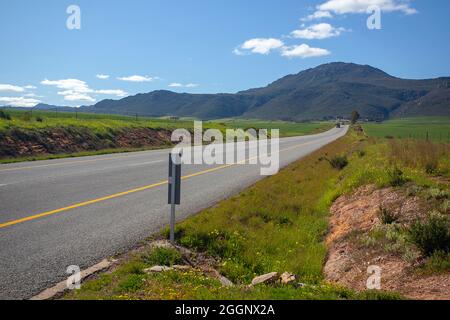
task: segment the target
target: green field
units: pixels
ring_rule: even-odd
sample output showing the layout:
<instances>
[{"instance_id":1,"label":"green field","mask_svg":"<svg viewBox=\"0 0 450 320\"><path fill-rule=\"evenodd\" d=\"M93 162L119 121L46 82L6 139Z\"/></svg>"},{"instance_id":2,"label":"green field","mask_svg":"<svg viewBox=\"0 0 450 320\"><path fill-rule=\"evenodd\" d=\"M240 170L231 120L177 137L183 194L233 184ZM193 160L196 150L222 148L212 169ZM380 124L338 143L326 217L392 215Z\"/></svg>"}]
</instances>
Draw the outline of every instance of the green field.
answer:
<instances>
[{"instance_id":1,"label":"green field","mask_svg":"<svg viewBox=\"0 0 450 320\"><path fill-rule=\"evenodd\" d=\"M133 127L162 128L166 129L181 128L188 128L192 127L192 122L186 119L178 120L173 120L162 118L154 118L119 115L66 112L45 111L37 110L29 111L13 109L3 109L11 116L11 120L8 120L0 118L0 132L9 129L14 128L31 130L52 128L57 127L85 127L91 129L95 132L102 132L109 129L118 129L128 127ZM37 120L42 119L42 121Z\"/></svg>"},{"instance_id":2,"label":"green field","mask_svg":"<svg viewBox=\"0 0 450 320\"><path fill-rule=\"evenodd\" d=\"M84 113L53 111L10 109L0 108L0 163L41 160L48 159L94 155L110 153L139 151L160 148L166 148L170 146L170 136L163 140L150 143L142 141L149 136L148 129L153 129L161 133L178 129L186 129L192 132L194 127L194 118L172 119L168 117L162 118L150 118L150 117ZM280 129L280 137L311 134L326 131L335 125L331 122L315 122L301 123L277 121L223 119L211 121L203 121L203 130L212 129L218 129L225 135L225 129L250 129ZM80 142L71 145L70 149L66 149L51 138L55 131L77 139L89 147L83 147ZM134 132L145 132L145 137L134 139L136 143L120 144L118 136L132 137ZM30 152L30 145L37 149L44 148L44 152ZM19 153L26 149L28 153ZM28 145L24 149L23 144Z\"/></svg>"},{"instance_id":3,"label":"green field","mask_svg":"<svg viewBox=\"0 0 450 320\"><path fill-rule=\"evenodd\" d=\"M226 119L221 121L212 121L215 123L219 123L223 126L234 129L239 128L246 129L250 128L259 129L280 129L280 136L286 137L310 134L310 133L323 131L324 128L331 128L335 124L331 122L308 122L302 123L279 121L248 120L246 119Z\"/></svg>"},{"instance_id":4,"label":"green field","mask_svg":"<svg viewBox=\"0 0 450 320\"><path fill-rule=\"evenodd\" d=\"M367 135L375 137L392 138L401 138L424 139L428 139L435 142L443 142L450 143L450 117L419 117L415 118L410 118L390 120L382 123L370 123L362 125Z\"/></svg>"},{"instance_id":5,"label":"green field","mask_svg":"<svg viewBox=\"0 0 450 320\"><path fill-rule=\"evenodd\" d=\"M102 133L110 129L118 129L128 127L140 127L168 129L184 128L188 129L192 129L194 119L188 118L183 118L174 120L167 118L155 118L135 116L65 112L35 110L31 111L12 109L4 109L10 116L12 120L8 120L0 118L0 132L15 128L28 130L43 129L58 127L85 127L91 129L96 133L98 132ZM228 119L223 120L203 121L203 128L206 129L212 128L221 130L241 128L244 129L252 128L259 129L280 129L280 136L284 137L309 134L326 130L332 127L335 123L327 122L314 122L302 123L277 121L244 120Z\"/></svg>"}]
</instances>

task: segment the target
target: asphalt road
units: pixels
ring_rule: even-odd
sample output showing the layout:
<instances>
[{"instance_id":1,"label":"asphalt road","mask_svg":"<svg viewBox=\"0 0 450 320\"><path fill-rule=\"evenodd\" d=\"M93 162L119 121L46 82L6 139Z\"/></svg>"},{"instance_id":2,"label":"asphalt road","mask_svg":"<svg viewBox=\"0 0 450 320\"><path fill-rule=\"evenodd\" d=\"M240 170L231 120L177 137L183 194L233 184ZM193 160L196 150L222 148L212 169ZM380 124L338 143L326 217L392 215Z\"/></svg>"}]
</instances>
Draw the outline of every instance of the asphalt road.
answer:
<instances>
[{"instance_id":1,"label":"asphalt road","mask_svg":"<svg viewBox=\"0 0 450 320\"><path fill-rule=\"evenodd\" d=\"M168 150L151 151L0 165L0 299L26 299L67 278L66 268L71 265L77 265L84 269L108 257L126 250L168 224L169 210L167 203L167 172ZM215 165L183 165L182 204L177 210L177 218L182 219L240 191L262 178L259 165L239 164L231 166ZM312 152L344 135L348 131L346 127L315 135L280 139L280 163L282 167Z\"/></svg>"}]
</instances>

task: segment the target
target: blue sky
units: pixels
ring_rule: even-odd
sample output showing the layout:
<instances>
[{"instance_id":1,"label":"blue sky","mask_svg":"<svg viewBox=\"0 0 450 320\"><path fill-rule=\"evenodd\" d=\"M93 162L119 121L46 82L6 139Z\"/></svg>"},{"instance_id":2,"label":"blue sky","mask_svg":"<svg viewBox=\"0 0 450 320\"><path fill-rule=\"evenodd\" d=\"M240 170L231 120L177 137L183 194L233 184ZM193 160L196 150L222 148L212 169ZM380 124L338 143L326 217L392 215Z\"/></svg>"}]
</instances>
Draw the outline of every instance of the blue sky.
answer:
<instances>
[{"instance_id":1,"label":"blue sky","mask_svg":"<svg viewBox=\"0 0 450 320\"><path fill-rule=\"evenodd\" d=\"M319 0L315 1L267 0L256 1L236 0L221 1L217 0L174 1L168 0L130 0L126 1L86 0L57 1L1 0L0 5L0 105L31 106L40 101L45 103L70 106L89 105L106 98L115 99L128 95L162 89L180 92L199 93L233 92L266 85L280 77L328 62L341 61L373 65L395 76L407 78L429 78L450 75L450 43L448 33L450 29L450 0ZM368 16L365 5L377 4L381 10L381 30L368 30L366 23ZM66 25L68 7L73 4L79 6L81 13L81 30L69 30ZM97 75L109 76L101 80Z\"/></svg>"}]
</instances>

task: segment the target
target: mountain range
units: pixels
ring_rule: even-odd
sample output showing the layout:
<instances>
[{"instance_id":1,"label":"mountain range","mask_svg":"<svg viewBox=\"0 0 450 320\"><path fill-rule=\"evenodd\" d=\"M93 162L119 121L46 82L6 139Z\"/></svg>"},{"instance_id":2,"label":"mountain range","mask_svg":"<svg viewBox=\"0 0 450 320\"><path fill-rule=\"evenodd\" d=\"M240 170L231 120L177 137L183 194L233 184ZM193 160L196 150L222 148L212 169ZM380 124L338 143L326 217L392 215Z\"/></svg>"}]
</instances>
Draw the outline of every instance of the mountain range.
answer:
<instances>
[{"instance_id":1,"label":"mountain range","mask_svg":"<svg viewBox=\"0 0 450 320\"><path fill-rule=\"evenodd\" d=\"M394 117L421 116L450 116L450 77L421 80L413 80L397 78L371 66L349 63L335 62L302 71L296 74L286 76L262 88L252 89L231 94L197 94L179 93L163 90L129 96L119 100L103 100L94 105L81 107L79 111L99 113L128 114L136 114L150 116L165 116L194 117L202 119L213 119L233 117L297 121L341 117L348 117L353 110L357 110L363 118L381 120Z\"/></svg>"}]
</instances>

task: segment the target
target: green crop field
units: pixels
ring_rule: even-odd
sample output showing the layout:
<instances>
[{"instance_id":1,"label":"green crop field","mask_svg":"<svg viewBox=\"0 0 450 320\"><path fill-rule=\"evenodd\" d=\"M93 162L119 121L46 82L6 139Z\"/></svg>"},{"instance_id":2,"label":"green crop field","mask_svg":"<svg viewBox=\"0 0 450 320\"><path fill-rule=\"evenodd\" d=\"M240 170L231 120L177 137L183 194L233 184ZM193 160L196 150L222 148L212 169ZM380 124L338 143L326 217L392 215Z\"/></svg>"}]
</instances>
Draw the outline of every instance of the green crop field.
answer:
<instances>
[{"instance_id":1,"label":"green crop field","mask_svg":"<svg viewBox=\"0 0 450 320\"><path fill-rule=\"evenodd\" d=\"M192 131L194 127L194 118L173 119L168 117L162 118L152 118L135 115L133 116L68 112L53 110L46 111L0 108L0 163L82 156L121 152L127 152L167 147L170 145L170 136L150 143L144 138L150 134L147 129L154 129L161 133L178 129L185 129ZM224 135L226 129L280 129L280 137L310 134L325 131L335 126L333 122L315 122L303 123L272 121L223 119L223 120L203 121L203 130L212 129L219 129ZM67 147L59 145L50 138L54 132L67 135L78 141ZM132 137L136 132L146 132L144 137L127 142L127 137ZM45 151L34 152L31 146ZM87 147L81 146L80 139L89 146ZM23 143L27 144L26 148L18 146ZM125 140L116 139L121 135Z\"/></svg>"},{"instance_id":2,"label":"green crop field","mask_svg":"<svg viewBox=\"0 0 450 320\"><path fill-rule=\"evenodd\" d=\"M2 109L11 116L11 120L4 119L0 117L0 132L14 128L30 130L37 129L43 129L55 127L86 127L96 132L104 132L110 129L118 129L128 127L140 127L170 129L183 128L192 129L194 119L184 118L174 120L167 118L154 118L138 116L132 116L105 114L98 114L67 112L35 110L31 111L14 109ZM226 120L204 121L203 126L204 129L214 128L219 130L240 128L245 129L251 128L260 129L280 129L280 136L284 137L288 136L303 135L323 131L332 127L335 123L327 122L315 122L301 123L278 121L242 120L238 120L224 119Z\"/></svg>"},{"instance_id":3,"label":"green crop field","mask_svg":"<svg viewBox=\"0 0 450 320\"><path fill-rule=\"evenodd\" d=\"M304 135L318 132L322 131L326 128L331 128L335 124L331 122L309 122L301 123L281 121L248 120L246 119L226 119L222 121L214 121L215 123L219 123L228 128L237 129L235 128L249 129L247 128L262 129L280 129L280 136L287 137L291 136Z\"/></svg>"},{"instance_id":4,"label":"green crop field","mask_svg":"<svg viewBox=\"0 0 450 320\"><path fill-rule=\"evenodd\" d=\"M154 118L134 116L130 116L106 114L99 114L49 111L35 110L31 111L12 109L3 109L11 118L11 120L0 118L0 132L13 128L33 130L34 129L43 129L57 127L85 127L91 129L95 132L102 132L109 129L118 129L128 127L136 127L159 128L169 129L176 128L188 128L192 127L192 122L184 119L180 120L173 120L165 118Z\"/></svg>"},{"instance_id":5,"label":"green crop field","mask_svg":"<svg viewBox=\"0 0 450 320\"><path fill-rule=\"evenodd\" d=\"M363 125L365 132L370 136L388 138L401 138L424 139L428 139L435 142L443 142L450 143L450 117L418 117L416 118L410 118L390 120L382 123L369 123Z\"/></svg>"}]
</instances>

